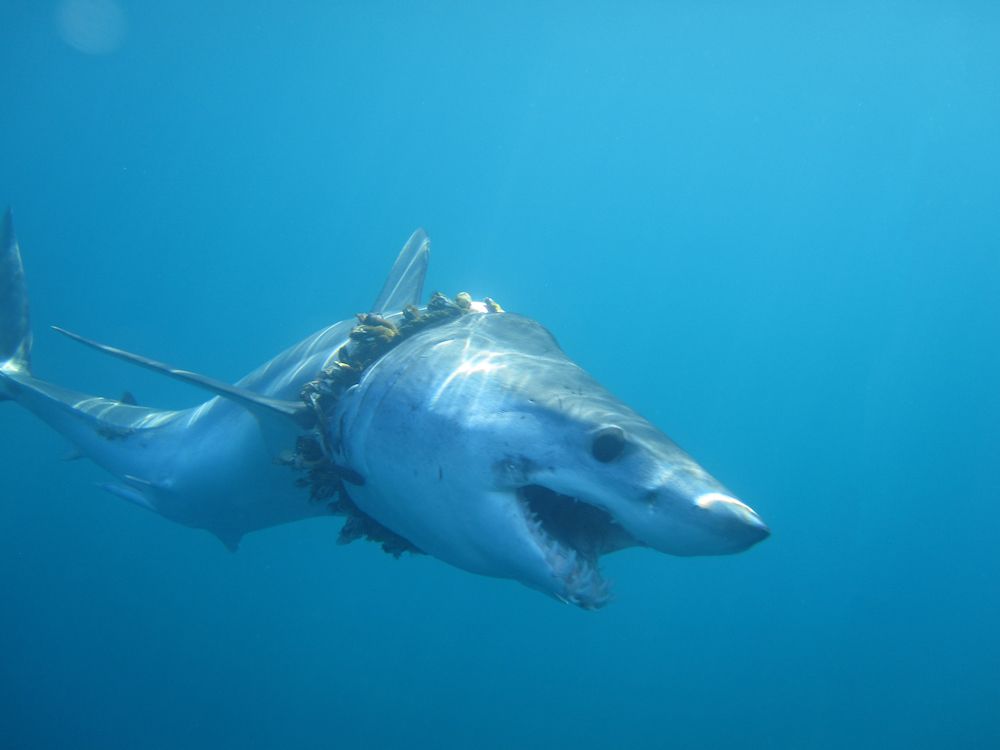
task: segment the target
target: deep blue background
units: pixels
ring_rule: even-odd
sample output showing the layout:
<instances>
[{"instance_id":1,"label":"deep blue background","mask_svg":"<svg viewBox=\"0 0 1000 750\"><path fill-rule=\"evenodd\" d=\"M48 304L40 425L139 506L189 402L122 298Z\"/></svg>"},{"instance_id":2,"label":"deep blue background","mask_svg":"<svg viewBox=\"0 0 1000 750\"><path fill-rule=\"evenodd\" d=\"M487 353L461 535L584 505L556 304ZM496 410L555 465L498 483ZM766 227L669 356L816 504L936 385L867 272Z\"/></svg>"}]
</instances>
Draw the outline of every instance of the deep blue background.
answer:
<instances>
[{"instance_id":1,"label":"deep blue background","mask_svg":"<svg viewBox=\"0 0 1000 750\"><path fill-rule=\"evenodd\" d=\"M33 298L36 373L55 382L112 396L129 387L145 405L191 406L201 395L79 348L47 331L50 322L230 380L312 331L367 307L407 234L422 224L435 240L430 287L497 297L506 308L538 317L582 365L674 437L768 520L774 537L743 556L680 560L633 549L606 560L618 599L596 615L560 605L515 584L471 576L426 558L391 559L372 545L335 546L336 521L311 521L249 536L234 556L208 535L166 523L94 488L102 472L82 462L60 462L65 442L12 404L3 406L0 475L0 735L3 748L608 748L984 748L1000 744L998 486L1000 443L1000 10L991 2L655 3L119 2L126 24L117 50L86 55L59 33L57 3L2 0L0 17L0 202L13 204Z\"/></svg>"}]
</instances>

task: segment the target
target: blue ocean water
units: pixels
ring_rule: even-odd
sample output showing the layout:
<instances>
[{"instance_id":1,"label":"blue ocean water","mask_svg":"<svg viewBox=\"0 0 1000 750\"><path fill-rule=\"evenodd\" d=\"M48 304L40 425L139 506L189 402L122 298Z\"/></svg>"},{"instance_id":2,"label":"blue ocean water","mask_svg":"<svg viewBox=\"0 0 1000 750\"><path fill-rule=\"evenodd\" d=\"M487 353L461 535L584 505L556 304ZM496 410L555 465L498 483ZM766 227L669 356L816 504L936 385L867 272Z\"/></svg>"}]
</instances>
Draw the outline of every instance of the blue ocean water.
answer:
<instances>
[{"instance_id":1,"label":"blue ocean water","mask_svg":"<svg viewBox=\"0 0 1000 750\"><path fill-rule=\"evenodd\" d=\"M393 559L371 544L336 545L337 521L308 521L249 535L234 555L207 534L171 524L100 491L98 467L60 460L67 443L13 404L4 404L0 492L0 745L4 748L917 748L1000 747L1000 604L996 509L1000 494L1000 10L989 2L701 3L279 3L8 0L0 5L0 203L13 205L32 297L35 372L50 381L113 397L128 388L144 404L178 408L200 402L201 393L82 349L46 330L52 323L232 381L291 343L370 305L396 252L414 227L425 226L434 240L430 287L489 296L546 324L571 356L680 443L767 519L774 536L741 556L680 559L634 549L604 559L617 597L597 614L566 607L513 583L472 576L425 557Z\"/></svg>"}]
</instances>

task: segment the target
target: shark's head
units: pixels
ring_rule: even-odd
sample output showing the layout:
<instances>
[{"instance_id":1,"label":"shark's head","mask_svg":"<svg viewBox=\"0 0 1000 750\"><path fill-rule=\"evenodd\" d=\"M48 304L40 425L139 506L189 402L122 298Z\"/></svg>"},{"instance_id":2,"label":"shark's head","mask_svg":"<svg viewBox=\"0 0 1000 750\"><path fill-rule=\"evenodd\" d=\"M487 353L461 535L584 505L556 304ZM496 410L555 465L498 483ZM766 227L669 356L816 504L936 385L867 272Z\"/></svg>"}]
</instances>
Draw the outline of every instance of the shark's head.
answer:
<instances>
[{"instance_id":1,"label":"shark's head","mask_svg":"<svg viewBox=\"0 0 1000 750\"><path fill-rule=\"evenodd\" d=\"M429 554L475 572L511 578L586 608L601 606L609 596L597 564L602 554L637 545L676 555L720 555L743 551L768 536L768 528L754 511L728 491L659 430L604 389L561 351L553 338L540 324L518 315L472 313L413 337L386 355L343 400L335 421L342 447L338 458L365 480L349 491L361 509Z\"/></svg>"}]
</instances>

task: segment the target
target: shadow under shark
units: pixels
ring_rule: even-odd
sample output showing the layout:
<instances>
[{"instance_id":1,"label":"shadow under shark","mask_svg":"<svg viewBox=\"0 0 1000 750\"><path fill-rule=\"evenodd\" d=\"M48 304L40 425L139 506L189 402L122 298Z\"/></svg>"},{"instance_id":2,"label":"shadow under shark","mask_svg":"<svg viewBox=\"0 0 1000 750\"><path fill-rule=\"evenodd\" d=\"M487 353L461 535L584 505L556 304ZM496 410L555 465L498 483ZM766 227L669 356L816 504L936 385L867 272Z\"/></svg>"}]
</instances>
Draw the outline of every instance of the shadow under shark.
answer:
<instances>
[{"instance_id":1,"label":"shadow under shark","mask_svg":"<svg viewBox=\"0 0 1000 750\"><path fill-rule=\"evenodd\" d=\"M283 523L337 513L349 516L341 539L365 536L382 542L388 551L417 550L470 572L514 580L585 609L600 607L610 596L598 565L601 555L638 545L674 555L720 555L743 551L770 534L763 521L654 426L609 393L563 353L552 336L538 322L462 296L417 310L428 264L429 242L421 230L404 246L369 315L336 323L295 345L231 385L57 330L107 353L207 389L216 396L191 410L165 411L75 392L36 379L30 369L31 333L22 261L8 210L0 228L0 396L20 403L71 441L79 451L116 477L103 488L170 520L213 533L234 551L243 534ZM347 373L339 387L321 387L335 375Z\"/></svg>"}]
</instances>

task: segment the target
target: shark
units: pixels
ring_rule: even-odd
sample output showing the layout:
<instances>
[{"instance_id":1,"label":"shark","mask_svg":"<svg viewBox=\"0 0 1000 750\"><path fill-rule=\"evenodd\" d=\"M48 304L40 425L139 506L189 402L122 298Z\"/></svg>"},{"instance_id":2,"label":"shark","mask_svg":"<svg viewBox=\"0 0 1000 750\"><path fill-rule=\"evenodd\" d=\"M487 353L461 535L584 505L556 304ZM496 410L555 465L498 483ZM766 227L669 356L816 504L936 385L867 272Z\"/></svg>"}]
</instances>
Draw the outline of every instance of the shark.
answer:
<instances>
[{"instance_id":1,"label":"shark","mask_svg":"<svg viewBox=\"0 0 1000 750\"><path fill-rule=\"evenodd\" d=\"M68 439L77 453L102 467L111 477L100 486L120 498L175 523L212 533L233 552L245 534L311 518L344 516L340 541L371 538L393 554L422 553L471 573L512 580L584 609L598 609L612 598L600 565L603 556L635 546L677 556L724 555L745 551L771 534L763 519L655 426L615 397L563 352L550 332L535 320L503 309L491 299L437 295L421 306L431 244L425 232L417 230L402 248L369 312L333 324L288 348L232 385L53 327L84 345L196 386L211 394L205 402L184 410L165 410L139 404L129 395L114 399L82 393L38 379L31 368L32 334L23 261L9 208L0 225L0 399L15 401Z\"/></svg>"}]
</instances>

